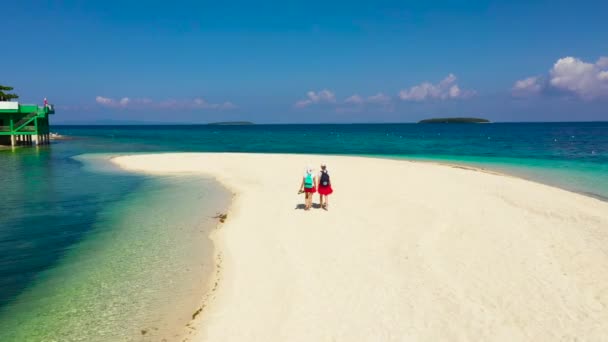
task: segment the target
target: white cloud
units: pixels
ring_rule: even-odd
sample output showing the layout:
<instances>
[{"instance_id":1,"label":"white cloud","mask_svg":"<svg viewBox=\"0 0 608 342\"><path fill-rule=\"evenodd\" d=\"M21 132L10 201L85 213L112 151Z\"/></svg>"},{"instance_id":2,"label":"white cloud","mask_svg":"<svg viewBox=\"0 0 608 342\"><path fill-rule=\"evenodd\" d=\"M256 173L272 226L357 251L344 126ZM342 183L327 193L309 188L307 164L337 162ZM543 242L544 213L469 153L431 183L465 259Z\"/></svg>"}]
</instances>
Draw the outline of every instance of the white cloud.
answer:
<instances>
[{"instance_id":1,"label":"white cloud","mask_svg":"<svg viewBox=\"0 0 608 342\"><path fill-rule=\"evenodd\" d=\"M237 106L231 102L227 101L220 105L220 109L227 109L225 110L235 109L239 107Z\"/></svg>"},{"instance_id":2,"label":"white cloud","mask_svg":"<svg viewBox=\"0 0 608 342\"><path fill-rule=\"evenodd\" d=\"M392 98L382 93L378 93L375 95L365 97L355 94L341 101L337 100L335 94L331 91L326 89L318 92L310 91L307 94L307 98L296 102L295 107L298 108L302 108L316 104L330 104L334 105L335 110L339 112L350 112L361 111L365 109L365 107L372 106L380 106L387 110L393 110Z\"/></svg>"},{"instance_id":3,"label":"white cloud","mask_svg":"<svg viewBox=\"0 0 608 342\"><path fill-rule=\"evenodd\" d=\"M195 98L193 101L193 104L196 106L206 106L208 105L206 101L203 99L199 98Z\"/></svg>"},{"instance_id":4,"label":"white cloud","mask_svg":"<svg viewBox=\"0 0 608 342\"><path fill-rule=\"evenodd\" d=\"M589 100L602 97L608 97L608 57L602 57L595 63L588 63L573 57L566 57L558 60L550 71L550 75L549 84L554 88L563 91L575 94L581 98Z\"/></svg>"},{"instance_id":5,"label":"white cloud","mask_svg":"<svg viewBox=\"0 0 608 342\"><path fill-rule=\"evenodd\" d=\"M108 107L118 108L121 107L125 107L129 104L130 100L129 98L125 97L121 98L120 100L116 100L114 99L101 96L97 96L95 100L99 104Z\"/></svg>"},{"instance_id":6,"label":"white cloud","mask_svg":"<svg viewBox=\"0 0 608 342\"><path fill-rule=\"evenodd\" d=\"M344 100L344 104L355 105L371 104L386 105L391 102L391 98L383 93L376 93L378 94L364 98L357 94L352 95Z\"/></svg>"},{"instance_id":7,"label":"white cloud","mask_svg":"<svg viewBox=\"0 0 608 342\"><path fill-rule=\"evenodd\" d=\"M299 108L307 107L307 106L315 104L328 103L335 103L336 99L334 93L326 89L317 92L311 91L307 92L307 98L296 102L295 106Z\"/></svg>"},{"instance_id":8,"label":"white cloud","mask_svg":"<svg viewBox=\"0 0 608 342\"><path fill-rule=\"evenodd\" d=\"M457 78L454 74L450 74L436 85L429 82L425 82L419 85L414 86L408 89L404 89L399 92L399 97L405 101L422 101L436 99L444 100L449 99L467 98L472 96L476 93L471 90L462 90L456 83Z\"/></svg>"},{"instance_id":9,"label":"white cloud","mask_svg":"<svg viewBox=\"0 0 608 342\"><path fill-rule=\"evenodd\" d=\"M522 80L517 80L512 88L512 93L514 96L521 97L529 96L539 94L543 90L543 86L541 78L537 76L533 77L529 77Z\"/></svg>"},{"instance_id":10,"label":"white cloud","mask_svg":"<svg viewBox=\"0 0 608 342\"><path fill-rule=\"evenodd\" d=\"M348 104L359 105L363 104L364 103L364 99L360 96L356 94L345 99L344 103Z\"/></svg>"},{"instance_id":11,"label":"white cloud","mask_svg":"<svg viewBox=\"0 0 608 342\"><path fill-rule=\"evenodd\" d=\"M546 77L531 77L515 82L512 91L514 96L527 96L541 93L545 91L574 95L585 100L591 100L601 98L608 98L608 57L601 57L594 63L586 62L580 59L573 57L564 57L556 61Z\"/></svg>"},{"instance_id":12,"label":"white cloud","mask_svg":"<svg viewBox=\"0 0 608 342\"><path fill-rule=\"evenodd\" d=\"M608 68L608 57L603 56L601 57L600 57L596 63L600 68Z\"/></svg>"},{"instance_id":13,"label":"white cloud","mask_svg":"<svg viewBox=\"0 0 608 342\"><path fill-rule=\"evenodd\" d=\"M128 97L124 97L118 100L101 96L97 96L95 100L100 105L111 108L121 108L144 109L209 109L228 110L237 108L237 106L230 102L225 102L220 104L210 103L201 98L179 100L171 99L164 100L157 102L148 98L138 98L132 99Z\"/></svg>"},{"instance_id":14,"label":"white cloud","mask_svg":"<svg viewBox=\"0 0 608 342\"><path fill-rule=\"evenodd\" d=\"M382 93L378 93L378 94L371 96L367 98L367 102L370 103L383 105L387 105L391 102L391 98L388 96Z\"/></svg>"},{"instance_id":15,"label":"white cloud","mask_svg":"<svg viewBox=\"0 0 608 342\"><path fill-rule=\"evenodd\" d=\"M112 105L114 102L115 101L110 98L103 97L101 96L97 96L96 98L96 102L103 105Z\"/></svg>"},{"instance_id":16,"label":"white cloud","mask_svg":"<svg viewBox=\"0 0 608 342\"><path fill-rule=\"evenodd\" d=\"M226 102L219 104L208 103L208 102L201 98L195 98L193 101L193 107L195 108L206 109L223 109L221 110L235 109L238 107L237 106L230 102ZM187 102L183 105L188 106Z\"/></svg>"},{"instance_id":17,"label":"white cloud","mask_svg":"<svg viewBox=\"0 0 608 342\"><path fill-rule=\"evenodd\" d=\"M341 105L335 110L342 113L351 112L359 112L372 107L375 111L379 107L383 110L388 111L392 111L394 108L391 97L386 95L382 93L378 93L375 95L369 96L365 98L357 94L355 94L345 99Z\"/></svg>"}]
</instances>

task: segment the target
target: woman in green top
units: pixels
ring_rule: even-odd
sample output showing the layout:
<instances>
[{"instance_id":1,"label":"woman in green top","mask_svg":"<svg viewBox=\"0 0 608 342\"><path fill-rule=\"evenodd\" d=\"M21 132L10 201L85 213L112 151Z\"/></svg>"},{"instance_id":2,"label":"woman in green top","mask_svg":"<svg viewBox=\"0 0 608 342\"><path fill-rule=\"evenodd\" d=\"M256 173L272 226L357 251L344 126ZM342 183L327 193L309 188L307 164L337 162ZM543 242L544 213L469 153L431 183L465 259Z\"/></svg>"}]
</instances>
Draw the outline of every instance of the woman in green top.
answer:
<instances>
[{"instance_id":1,"label":"woman in green top","mask_svg":"<svg viewBox=\"0 0 608 342\"><path fill-rule=\"evenodd\" d=\"M312 168L307 167L303 176L299 192L300 193L305 192L305 210L309 210L312 206L312 199L313 195L316 191L317 182L317 178L314 173Z\"/></svg>"}]
</instances>

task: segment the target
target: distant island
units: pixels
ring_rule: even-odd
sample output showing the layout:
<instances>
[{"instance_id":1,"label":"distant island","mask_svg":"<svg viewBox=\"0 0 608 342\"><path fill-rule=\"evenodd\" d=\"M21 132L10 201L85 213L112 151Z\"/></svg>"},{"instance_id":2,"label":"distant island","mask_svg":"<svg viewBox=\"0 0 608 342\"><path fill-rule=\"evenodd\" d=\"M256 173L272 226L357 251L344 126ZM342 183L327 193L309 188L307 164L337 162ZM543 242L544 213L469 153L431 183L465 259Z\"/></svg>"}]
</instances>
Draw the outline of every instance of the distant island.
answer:
<instances>
[{"instance_id":1,"label":"distant island","mask_svg":"<svg viewBox=\"0 0 608 342\"><path fill-rule=\"evenodd\" d=\"M478 118L477 118L456 117L452 118L435 118L422 120L417 123L490 123L490 121L486 119Z\"/></svg>"},{"instance_id":2,"label":"distant island","mask_svg":"<svg viewBox=\"0 0 608 342\"><path fill-rule=\"evenodd\" d=\"M225 122L220 122L208 123L208 125L254 125L254 123L253 122L245 121L229 121Z\"/></svg>"}]
</instances>

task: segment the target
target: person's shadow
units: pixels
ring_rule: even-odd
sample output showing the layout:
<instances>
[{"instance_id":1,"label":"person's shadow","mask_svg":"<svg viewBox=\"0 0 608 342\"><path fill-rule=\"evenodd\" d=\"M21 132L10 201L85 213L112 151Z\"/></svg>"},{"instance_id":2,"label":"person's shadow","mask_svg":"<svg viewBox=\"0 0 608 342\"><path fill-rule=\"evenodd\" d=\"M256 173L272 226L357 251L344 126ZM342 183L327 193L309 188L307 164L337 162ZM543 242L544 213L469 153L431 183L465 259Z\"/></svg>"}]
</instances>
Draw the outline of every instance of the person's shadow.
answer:
<instances>
[{"instance_id":1,"label":"person's shadow","mask_svg":"<svg viewBox=\"0 0 608 342\"><path fill-rule=\"evenodd\" d=\"M297 204L295 208L293 209L298 210L304 210L305 208L305 204ZM314 203L313 202L312 207L313 209L317 209L321 208L320 204Z\"/></svg>"}]
</instances>

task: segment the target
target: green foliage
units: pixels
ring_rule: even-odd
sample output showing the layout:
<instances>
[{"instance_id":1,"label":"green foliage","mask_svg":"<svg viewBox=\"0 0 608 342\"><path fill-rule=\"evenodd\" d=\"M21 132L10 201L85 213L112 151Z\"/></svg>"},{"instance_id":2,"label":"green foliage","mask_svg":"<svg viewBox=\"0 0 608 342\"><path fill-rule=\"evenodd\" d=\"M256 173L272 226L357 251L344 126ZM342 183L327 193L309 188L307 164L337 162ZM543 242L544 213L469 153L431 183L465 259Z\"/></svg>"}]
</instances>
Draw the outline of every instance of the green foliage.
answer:
<instances>
[{"instance_id":1,"label":"green foliage","mask_svg":"<svg viewBox=\"0 0 608 342\"><path fill-rule=\"evenodd\" d=\"M10 101L10 100L19 98L19 96L18 95L13 93L8 93L13 90L13 87L6 86L0 85L0 101Z\"/></svg>"},{"instance_id":2,"label":"green foliage","mask_svg":"<svg viewBox=\"0 0 608 342\"><path fill-rule=\"evenodd\" d=\"M218 122L208 123L208 125L253 125L254 123L247 121L229 121L227 122Z\"/></svg>"},{"instance_id":3,"label":"green foliage","mask_svg":"<svg viewBox=\"0 0 608 342\"><path fill-rule=\"evenodd\" d=\"M489 123L490 121L486 119L479 118L461 117L455 117L451 118L439 118L427 119L419 121L418 123Z\"/></svg>"}]
</instances>

